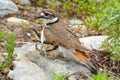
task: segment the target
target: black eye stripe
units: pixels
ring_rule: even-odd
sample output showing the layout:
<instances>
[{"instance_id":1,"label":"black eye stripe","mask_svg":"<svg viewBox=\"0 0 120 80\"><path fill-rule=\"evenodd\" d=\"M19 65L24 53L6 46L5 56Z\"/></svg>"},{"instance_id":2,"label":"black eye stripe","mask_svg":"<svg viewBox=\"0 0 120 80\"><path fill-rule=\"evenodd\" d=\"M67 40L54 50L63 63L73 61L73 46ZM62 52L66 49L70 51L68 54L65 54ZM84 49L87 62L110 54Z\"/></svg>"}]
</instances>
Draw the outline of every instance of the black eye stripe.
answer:
<instances>
[{"instance_id":1,"label":"black eye stripe","mask_svg":"<svg viewBox=\"0 0 120 80\"><path fill-rule=\"evenodd\" d=\"M50 14L48 13L42 12L46 15L44 16L48 16Z\"/></svg>"},{"instance_id":2,"label":"black eye stripe","mask_svg":"<svg viewBox=\"0 0 120 80\"><path fill-rule=\"evenodd\" d=\"M53 13L48 12L44 12L43 10L43 12L46 16L51 15L53 15Z\"/></svg>"}]
</instances>

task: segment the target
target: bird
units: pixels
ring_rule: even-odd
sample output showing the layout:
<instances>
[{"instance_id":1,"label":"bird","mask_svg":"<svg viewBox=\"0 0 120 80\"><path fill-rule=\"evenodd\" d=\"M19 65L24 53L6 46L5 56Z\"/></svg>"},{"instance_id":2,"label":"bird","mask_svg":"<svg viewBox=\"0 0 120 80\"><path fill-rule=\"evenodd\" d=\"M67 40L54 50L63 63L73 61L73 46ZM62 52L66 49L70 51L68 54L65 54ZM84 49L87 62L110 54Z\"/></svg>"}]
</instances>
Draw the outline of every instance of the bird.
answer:
<instances>
[{"instance_id":1,"label":"bird","mask_svg":"<svg viewBox=\"0 0 120 80\"><path fill-rule=\"evenodd\" d=\"M73 60L82 64L88 68L91 72L96 74L97 73L97 69L92 63L89 58L89 54L88 53L86 53L90 51L88 50L82 46L82 45L79 40L79 38L74 35L70 29L69 31L68 24L66 24L63 20L62 18L61 20L60 14L54 11L55 10L47 9L42 9L40 13L35 19L39 19L44 21L45 23L45 28L44 26L41 32L41 43L48 42L54 44L52 45L56 45L59 47L57 47L60 52L62 52L64 57L69 59L72 60Z\"/></svg>"}]
</instances>

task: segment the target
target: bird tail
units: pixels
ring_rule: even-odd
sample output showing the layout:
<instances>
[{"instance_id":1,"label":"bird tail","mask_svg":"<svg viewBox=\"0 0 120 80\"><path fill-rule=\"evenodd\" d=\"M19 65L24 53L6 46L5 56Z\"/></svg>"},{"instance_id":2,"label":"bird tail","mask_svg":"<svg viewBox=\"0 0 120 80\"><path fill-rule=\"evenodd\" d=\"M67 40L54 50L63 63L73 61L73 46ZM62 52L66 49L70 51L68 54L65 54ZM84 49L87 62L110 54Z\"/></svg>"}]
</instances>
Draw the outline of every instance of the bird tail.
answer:
<instances>
[{"instance_id":1,"label":"bird tail","mask_svg":"<svg viewBox=\"0 0 120 80\"><path fill-rule=\"evenodd\" d=\"M95 67L90 61L87 56L78 51L75 51L74 53L74 57L82 64L86 66L92 73L97 74L97 69Z\"/></svg>"}]
</instances>

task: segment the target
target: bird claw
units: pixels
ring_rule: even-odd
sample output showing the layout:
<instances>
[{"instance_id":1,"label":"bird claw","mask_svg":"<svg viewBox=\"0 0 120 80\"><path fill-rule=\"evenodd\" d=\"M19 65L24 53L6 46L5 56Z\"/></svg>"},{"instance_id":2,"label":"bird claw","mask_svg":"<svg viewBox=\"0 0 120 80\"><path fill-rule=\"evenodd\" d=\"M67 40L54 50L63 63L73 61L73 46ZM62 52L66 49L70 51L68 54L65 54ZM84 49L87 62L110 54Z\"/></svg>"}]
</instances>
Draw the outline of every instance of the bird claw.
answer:
<instances>
[{"instance_id":1,"label":"bird claw","mask_svg":"<svg viewBox=\"0 0 120 80\"><path fill-rule=\"evenodd\" d=\"M35 49L41 53L39 54L45 55L47 58L46 48L44 51L43 48L44 45L42 43L40 50L37 45L39 44L35 44Z\"/></svg>"}]
</instances>

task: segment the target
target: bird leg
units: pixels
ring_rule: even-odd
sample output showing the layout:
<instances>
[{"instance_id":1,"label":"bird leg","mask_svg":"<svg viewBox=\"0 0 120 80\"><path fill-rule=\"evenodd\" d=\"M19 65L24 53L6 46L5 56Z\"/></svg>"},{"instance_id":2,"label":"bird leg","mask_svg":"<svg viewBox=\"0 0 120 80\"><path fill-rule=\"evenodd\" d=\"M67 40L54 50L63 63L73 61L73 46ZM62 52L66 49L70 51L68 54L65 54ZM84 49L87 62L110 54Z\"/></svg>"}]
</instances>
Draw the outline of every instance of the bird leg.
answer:
<instances>
[{"instance_id":1,"label":"bird leg","mask_svg":"<svg viewBox=\"0 0 120 80\"><path fill-rule=\"evenodd\" d=\"M58 45L53 45L53 48L52 49L48 49L46 50L47 52L55 50L58 48Z\"/></svg>"},{"instance_id":2,"label":"bird leg","mask_svg":"<svg viewBox=\"0 0 120 80\"><path fill-rule=\"evenodd\" d=\"M56 45L48 41L46 41L42 44L46 44L51 45L54 47L52 49L48 49L48 47L46 47L46 51L48 51L46 52L56 50L58 47L58 45Z\"/></svg>"},{"instance_id":3,"label":"bird leg","mask_svg":"<svg viewBox=\"0 0 120 80\"><path fill-rule=\"evenodd\" d=\"M47 42L47 41L43 43L41 43L41 48L39 49L38 46L37 46L38 44L35 44L35 47L37 51L39 51L41 54L45 54L45 56L47 57L47 52L50 52L50 51L56 50L58 48L58 45L55 45L49 42ZM47 45L52 45L53 47L52 48L49 48L50 46ZM48 44L46 45L46 44Z\"/></svg>"},{"instance_id":4,"label":"bird leg","mask_svg":"<svg viewBox=\"0 0 120 80\"><path fill-rule=\"evenodd\" d=\"M39 44L35 44L35 46L36 50L40 52L40 54L45 55L46 58L47 56L47 50L46 52L47 48L48 47L43 47L46 45L42 43L41 46L40 50L37 45Z\"/></svg>"},{"instance_id":5,"label":"bird leg","mask_svg":"<svg viewBox=\"0 0 120 80\"><path fill-rule=\"evenodd\" d=\"M42 49L42 45L41 43L41 48L39 49L37 45L38 45L36 42L35 47L35 49L41 53L42 54L44 54L44 51Z\"/></svg>"},{"instance_id":6,"label":"bird leg","mask_svg":"<svg viewBox=\"0 0 120 80\"><path fill-rule=\"evenodd\" d=\"M41 44L41 49L42 51L42 48L45 56L47 59L47 52L46 51L47 47L45 47L44 46L44 43ZM44 48L44 49L43 48L43 46Z\"/></svg>"}]
</instances>

